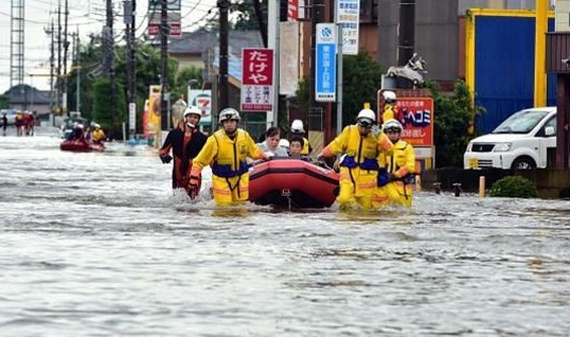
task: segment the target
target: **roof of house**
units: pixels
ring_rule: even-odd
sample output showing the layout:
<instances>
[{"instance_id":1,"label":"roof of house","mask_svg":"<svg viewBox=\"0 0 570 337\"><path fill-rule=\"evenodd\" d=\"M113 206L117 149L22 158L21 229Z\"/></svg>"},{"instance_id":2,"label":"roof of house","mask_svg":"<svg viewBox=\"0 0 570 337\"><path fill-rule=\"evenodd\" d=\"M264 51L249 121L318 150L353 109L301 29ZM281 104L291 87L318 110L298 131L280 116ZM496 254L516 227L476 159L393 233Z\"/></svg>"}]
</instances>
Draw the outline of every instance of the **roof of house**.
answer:
<instances>
[{"instance_id":1,"label":"roof of house","mask_svg":"<svg viewBox=\"0 0 570 337\"><path fill-rule=\"evenodd\" d=\"M183 33L181 38L171 40L168 47L169 53L174 54L195 54L202 55L203 52L208 49L213 49L219 46L218 32L199 30L199 31L187 33ZM258 48L263 47L263 44L260 32L256 30L254 31L239 31L233 30L229 32L228 40L230 53L237 54L241 54L241 49L245 47L254 48Z\"/></svg>"},{"instance_id":2,"label":"roof of house","mask_svg":"<svg viewBox=\"0 0 570 337\"><path fill-rule=\"evenodd\" d=\"M29 103L38 104L50 104L51 98L51 93L48 89L47 91L38 90L35 88L25 84L21 84L13 87L6 91L5 94L10 96L10 103L15 104Z\"/></svg>"}]
</instances>

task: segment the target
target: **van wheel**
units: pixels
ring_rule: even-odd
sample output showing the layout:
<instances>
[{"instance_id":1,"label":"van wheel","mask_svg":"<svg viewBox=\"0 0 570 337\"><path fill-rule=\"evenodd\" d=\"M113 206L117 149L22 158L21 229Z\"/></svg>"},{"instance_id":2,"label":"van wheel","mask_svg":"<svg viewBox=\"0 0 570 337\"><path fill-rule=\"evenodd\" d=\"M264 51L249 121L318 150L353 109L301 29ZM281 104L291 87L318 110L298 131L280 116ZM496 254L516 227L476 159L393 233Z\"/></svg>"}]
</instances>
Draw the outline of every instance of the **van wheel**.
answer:
<instances>
[{"instance_id":1,"label":"van wheel","mask_svg":"<svg viewBox=\"0 0 570 337\"><path fill-rule=\"evenodd\" d=\"M511 168L515 170L527 170L534 169L536 168L536 164L534 160L532 158L528 157L518 157L513 163Z\"/></svg>"}]
</instances>

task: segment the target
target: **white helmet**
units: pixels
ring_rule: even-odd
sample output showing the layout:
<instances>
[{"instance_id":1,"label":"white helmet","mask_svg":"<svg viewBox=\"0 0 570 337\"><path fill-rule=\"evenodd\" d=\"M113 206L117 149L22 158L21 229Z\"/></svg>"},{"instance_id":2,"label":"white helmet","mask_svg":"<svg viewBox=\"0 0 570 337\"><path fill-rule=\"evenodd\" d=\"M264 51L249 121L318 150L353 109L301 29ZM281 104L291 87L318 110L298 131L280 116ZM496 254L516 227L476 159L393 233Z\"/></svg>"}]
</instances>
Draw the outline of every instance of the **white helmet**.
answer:
<instances>
[{"instance_id":1,"label":"white helmet","mask_svg":"<svg viewBox=\"0 0 570 337\"><path fill-rule=\"evenodd\" d=\"M219 117L219 121L220 125L223 121L228 120L235 120L239 122L241 119L239 113L236 109L232 108L225 108L220 112Z\"/></svg>"},{"instance_id":2,"label":"white helmet","mask_svg":"<svg viewBox=\"0 0 570 337\"><path fill-rule=\"evenodd\" d=\"M395 119L389 119L389 120L385 122L382 128L384 132L387 132L389 130L398 130L400 133L403 129L402 124L398 121Z\"/></svg>"},{"instance_id":3,"label":"white helmet","mask_svg":"<svg viewBox=\"0 0 570 337\"><path fill-rule=\"evenodd\" d=\"M284 149L288 149L290 144L290 142L286 139L280 139L278 146L284 148Z\"/></svg>"},{"instance_id":4,"label":"white helmet","mask_svg":"<svg viewBox=\"0 0 570 337\"><path fill-rule=\"evenodd\" d=\"M396 101L397 99L397 98L396 94L392 91L385 91L381 94L383 94L384 100L388 103L392 103Z\"/></svg>"},{"instance_id":5,"label":"white helmet","mask_svg":"<svg viewBox=\"0 0 570 337\"><path fill-rule=\"evenodd\" d=\"M96 123L92 126L97 129L101 128L101 125L97 123Z\"/></svg>"},{"instance_id":6,"label":"white helmet","mask_svg":"<svg viewBox=\"0 0 570 337\"><path fill-rule=\"evenodd\" d=\"M186 108L183 115L185 119L188 115L196 115L200 118L202 115L202 114L201 110L196 107L192 106L190 106Z\"/></svg>"},{"instance_id":7,"label":"white helmet","mask_svg":"<svg viewBox=\"0 0 570 337\"><path fill-rule=\"evenodd\" d=\"M373 110L372 110L368 108L363 108L358 114L356 118L357 123L358 122L362 121L363 122L367 122L367 124L374 124L376 121L376 116Z\"/></svg>"},{"instance_id":8,"label":"white helmet","mask_svg":"<svg viewBox=\"0 0 570 337\"><path fill-rule=\"evenodd\" d=\"M295 133L304 133L303 123L301 120L297 119L296 119L292 122L291 127L291 131Z\"/></svg>"}]
</instances>

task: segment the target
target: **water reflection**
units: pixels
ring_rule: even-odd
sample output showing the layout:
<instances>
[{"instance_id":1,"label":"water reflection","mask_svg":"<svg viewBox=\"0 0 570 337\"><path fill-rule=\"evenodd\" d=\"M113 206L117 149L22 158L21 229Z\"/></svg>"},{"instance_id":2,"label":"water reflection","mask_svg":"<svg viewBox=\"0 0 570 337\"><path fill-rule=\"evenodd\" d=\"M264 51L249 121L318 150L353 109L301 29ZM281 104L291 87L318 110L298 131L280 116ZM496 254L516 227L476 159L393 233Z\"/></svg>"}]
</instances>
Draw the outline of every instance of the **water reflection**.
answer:
<instances>
[{"instance_id":1,"label":"water reflection","mask_svg":"<svg viewBox=\"0 0 570 337\"><path fill-rule=\"evenodd\" d=\"M121 144L108 144L109 152L93 154L64 153L58 150L59 138L40 137L0 137L0 270L0 335L13 336L329 336L427 336L434 335L479 336L565 336L570 329L570 234L568 201L546 200L480 199L473 195L416 193L413 210L387 209L379 211L299 210L289 211L251 205L238 208L216 208L211 200L190 201L184 193L173 193L170 188L170 167L160 163L154 152L145 148L129 149Z\"/></svg>"}]
</instances>

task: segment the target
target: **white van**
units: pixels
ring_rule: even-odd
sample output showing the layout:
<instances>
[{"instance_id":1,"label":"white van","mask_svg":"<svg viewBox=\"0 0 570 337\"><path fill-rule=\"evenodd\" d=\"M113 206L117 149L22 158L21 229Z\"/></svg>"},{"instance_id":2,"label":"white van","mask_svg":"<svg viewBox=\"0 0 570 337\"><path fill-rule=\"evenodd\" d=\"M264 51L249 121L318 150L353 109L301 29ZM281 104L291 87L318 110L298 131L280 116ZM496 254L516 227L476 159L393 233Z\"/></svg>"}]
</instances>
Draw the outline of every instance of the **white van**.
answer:
<instances>
[{"instance_id":1,"label":"white van","mask_svg":"<svg viewBox=\"0 0 570 337\"><path fill-rule=\"evenodd\" d=\"M513 169L524 169L545 168L547 164L547 155L548 149L556 149L556 107L541 107L521 110L513 114L499 125L492 133L478 137L470 141L464 154L464 169L490 168Z\"/></svg>"}]
</instances>

